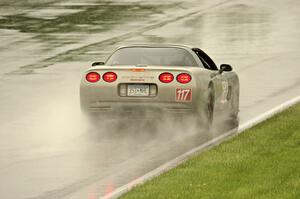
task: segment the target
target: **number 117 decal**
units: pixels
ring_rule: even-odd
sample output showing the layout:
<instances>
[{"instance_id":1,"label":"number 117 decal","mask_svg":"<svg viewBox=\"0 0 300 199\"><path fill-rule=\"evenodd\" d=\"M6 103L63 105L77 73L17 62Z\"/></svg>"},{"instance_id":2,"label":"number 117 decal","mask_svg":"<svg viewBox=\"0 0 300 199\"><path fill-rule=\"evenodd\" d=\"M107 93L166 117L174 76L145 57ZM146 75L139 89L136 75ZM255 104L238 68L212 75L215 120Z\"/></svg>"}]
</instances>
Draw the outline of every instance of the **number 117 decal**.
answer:
<instances>
[{"instance_id":1,"label":"number 117 decal","mask_svg":"<svg viewBox=\"0 0 300 199\"><path fill-rule=\"evenodd\" d=\"M191 101L192 99L192 89L186 88L177 88L176 91L176 101Z\"/></svg>"}]
</instances>

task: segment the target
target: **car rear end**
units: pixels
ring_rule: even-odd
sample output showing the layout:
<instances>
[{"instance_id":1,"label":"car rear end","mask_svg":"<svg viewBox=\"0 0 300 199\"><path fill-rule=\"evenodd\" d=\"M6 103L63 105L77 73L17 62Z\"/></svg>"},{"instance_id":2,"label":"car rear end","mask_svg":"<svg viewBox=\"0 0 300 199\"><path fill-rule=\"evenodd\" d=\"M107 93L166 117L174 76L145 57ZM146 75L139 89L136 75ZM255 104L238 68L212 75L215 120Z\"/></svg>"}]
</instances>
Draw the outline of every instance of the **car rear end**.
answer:
<instances>
[{"instance_id":1,"label":"car rear end","mask_svg":"<svg viewBox=\"0 0 300 199\"><path fill-rule=\"evenodd\" d=\"M195 109L197 94L196 90L197 88L195 79L189 67L169 67L147 66L143 67L129 66L100 66L90 68L84 75L81 82L80 91L81 106L83 111L87 113L96 113L104 118L112 116L136 116L155 117L163 115L184 115L194 113Z\"/></svg>"}]
</instances>

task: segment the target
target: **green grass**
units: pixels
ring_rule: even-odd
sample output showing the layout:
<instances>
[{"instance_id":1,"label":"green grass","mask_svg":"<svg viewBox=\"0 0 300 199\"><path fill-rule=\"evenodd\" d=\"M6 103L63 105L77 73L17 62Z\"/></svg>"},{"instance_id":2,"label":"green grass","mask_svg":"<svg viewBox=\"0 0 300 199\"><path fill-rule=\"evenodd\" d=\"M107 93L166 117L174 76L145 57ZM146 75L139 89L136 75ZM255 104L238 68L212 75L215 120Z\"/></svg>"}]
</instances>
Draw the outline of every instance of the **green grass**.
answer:
<instances>
[{"instance_id":1,"label":"green grass","mask_svg":"<svg viewBox=\"0 0 300 199\"><path fill-rule=\"evenodd\" d=\"M122 197L123 199L134 198L184 198L222 199L278 199L300 199L300 104L298 104L247 131L232 139L208 151L197 155L179 166L148 182L143 185L136 187Z\"/></svg>"}]
</instances>

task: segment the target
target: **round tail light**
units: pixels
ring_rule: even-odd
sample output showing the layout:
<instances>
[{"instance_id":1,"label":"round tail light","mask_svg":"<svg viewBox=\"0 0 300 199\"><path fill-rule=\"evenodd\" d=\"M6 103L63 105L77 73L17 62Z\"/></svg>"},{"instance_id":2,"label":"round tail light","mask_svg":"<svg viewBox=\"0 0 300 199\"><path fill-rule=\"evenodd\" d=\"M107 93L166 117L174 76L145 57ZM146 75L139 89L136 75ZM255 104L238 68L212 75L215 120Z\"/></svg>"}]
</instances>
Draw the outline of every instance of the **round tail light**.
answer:
<instances>
[{"instance_id":1,"label":"round tail light","mask_svg":"<svg viewBox=\"0 0 300 199\"><path fill-rule=\"evenodd\" d=\"M174 77L171 73L169 73L166 72L161 74L160 73L159 80L164 83L169 83L173 81Z\"/></svg>"},{"instance_id":2,"label":"round tail light","mask_svg":"<svg viewBox=\"0 0 300 199\"><path fill-rule=\"evenodd\" d=\"M176 78L179 83L185 84L190 82L192 78L190 77L192 76L186 73L182 73L176 76L178 77Z\"/></svg>"},{"instance_id":3,"label":"round tail light","mask_svg":"<svg viewBox=\"0 0 300 199\"><path fill-rule=\"evenodd\" d=\"M86 80L89 82L94 83L100 80L100 74L99 74L96 72L89 72L86 76Z\"/></svg>"},{"instance_id":4,"label":"round tail light","mask_svg":"<svg viewBox=\"0 0 300 199\"><path fill-rule=\"evenodd\" d=\"M117 75L113 72L108 72L103 75L103 80L107 82L113 82L117 79Z\"/></svg>"}]
</instances>

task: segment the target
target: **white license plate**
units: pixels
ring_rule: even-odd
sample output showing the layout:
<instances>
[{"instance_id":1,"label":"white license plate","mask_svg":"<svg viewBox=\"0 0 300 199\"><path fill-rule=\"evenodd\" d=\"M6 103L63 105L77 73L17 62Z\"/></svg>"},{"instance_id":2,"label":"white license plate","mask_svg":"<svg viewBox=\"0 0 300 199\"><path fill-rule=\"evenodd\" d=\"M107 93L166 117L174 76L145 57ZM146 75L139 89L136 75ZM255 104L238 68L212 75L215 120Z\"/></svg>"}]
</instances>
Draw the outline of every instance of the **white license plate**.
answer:
<instances>
[{"instance_id":1,"label":"white license plate","mask_svg":"<svg viewBox=\"0 0 300 199\"><path fill-rule=\"evenodd\" d=\"M149 96L149 85L135 84L129 84L127 88L127 96Z\"/></svg>"}]
</instances>

